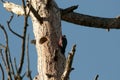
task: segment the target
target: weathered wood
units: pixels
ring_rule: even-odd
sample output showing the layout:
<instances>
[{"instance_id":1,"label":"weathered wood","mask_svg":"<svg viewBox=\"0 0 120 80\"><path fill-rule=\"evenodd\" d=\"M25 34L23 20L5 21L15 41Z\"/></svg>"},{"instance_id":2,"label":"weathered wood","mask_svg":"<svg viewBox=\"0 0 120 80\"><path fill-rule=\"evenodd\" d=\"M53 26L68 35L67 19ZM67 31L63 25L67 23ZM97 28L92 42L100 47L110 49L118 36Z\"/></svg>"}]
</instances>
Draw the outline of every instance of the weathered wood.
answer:
<instances>
[{"instance_id":1,"label":"weathered wood","mask_svg":"<svg viewBox=\"0 0 120 80\"><path fill-rule=\"evenodd\" d=\"M85 27L97 28L110 29L120 29L120 18L119 17L113 18L106 18L93 16L82 14L74 12L71 12L67 14L61 14L62 16L62 20L72 23L79 25L81 25ZM61 10L65 12L67 11Z\"/></svg>"},{"instance_id":2,"label":"weathered wood","mask_svg":"<svg viewBox=\"0 0 120 80\"><path fill-rule=\"evenodd\" d=\"M65 56L61 54L60 49L58 45L59 39L62 34L61 29L61 20L60 11L56 4L53 0L50 1L52 2L49 2L49 7L47 4L46 0L40 1L42 0L31 0L31 3L34 9L37 11L41 18L43 18L43 23L39 23L41 22L34 16L36 14L30 14L32 20L33 26L33 30L35 37L36 42L36 46L38 58L38 74L35 80L60 80L61 78L61 76L64 70L65 62Z\"/></svg>"},{"instance_id":3,"label":"weathered wood","mask_svg":"<svg viewBox=\"0 0 120 80\"><path fill-rule=\"evenodd\" d=\"M37 64L38 71L38 75L33 79L36 80L61 80L61 77L64 71L65 63L65 57L61 52L60 48L58 44L59 40L62 35L61 26L61 17L60 10L54 0L29 0L28 3L29 4L26 8L26 10L27 14L30 10L30 16L32 20L33 27L33 31L35 38L36 47L38 59L38 66ZM24 15L24 11L22 7L13 3L9 2L4 2L4 7L9 11L14 13L18 15Z\"/></svg>"},{"instance_id":4,"label":"weathered wood","mask_svg":"<svg viewBox=\"0 0 120 80\"><path fill-rule=\"evenodd\" d=\"M64 9L60 9L61 11L61 19L65 21L79 25L81 25L85 27L99 28L108 29L120 29L120 16L113 18L107 18L94 16L83 14L77 13L73 11L73 10L77 8L79 6L74 6ZM12 12L13 12L19 15L24 15L24 13L22 9L22 7L18 6L19 5L10 6L12 3L10 4L5 3L4 6L8 11L11 11L10 9L12 8ZM14 6L15 6L17 7L15 8Z\"/></svg>"}]
</instances>

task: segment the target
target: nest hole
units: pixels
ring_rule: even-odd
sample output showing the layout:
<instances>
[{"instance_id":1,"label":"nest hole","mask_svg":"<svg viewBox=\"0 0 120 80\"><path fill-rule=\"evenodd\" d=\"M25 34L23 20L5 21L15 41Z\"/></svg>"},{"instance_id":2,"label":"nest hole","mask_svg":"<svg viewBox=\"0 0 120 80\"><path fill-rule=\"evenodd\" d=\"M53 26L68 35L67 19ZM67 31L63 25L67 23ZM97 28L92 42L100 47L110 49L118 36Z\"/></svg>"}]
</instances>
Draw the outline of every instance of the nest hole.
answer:
<instances>
[{"instance_id":1,"label":"nest hole","mask_svg":"<svg viewBox=\"0 0 120 80\"><path fill-rule=\"evenodd\" d=\"M39 42L41 44L45 43L48 39L46 37L42 37Z\"/></svg>"}]
</instances>

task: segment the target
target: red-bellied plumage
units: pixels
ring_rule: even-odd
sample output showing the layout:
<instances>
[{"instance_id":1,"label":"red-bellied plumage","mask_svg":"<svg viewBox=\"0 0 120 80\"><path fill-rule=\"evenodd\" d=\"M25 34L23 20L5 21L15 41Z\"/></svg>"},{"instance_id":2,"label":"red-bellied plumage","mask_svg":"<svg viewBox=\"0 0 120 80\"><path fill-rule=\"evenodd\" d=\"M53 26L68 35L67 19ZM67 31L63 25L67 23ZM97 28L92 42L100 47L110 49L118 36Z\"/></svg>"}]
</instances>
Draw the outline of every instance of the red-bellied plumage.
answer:
<instances>
[{"instance_id":1,"label":"red-bellied plumage","mask_svg":"<svg viewBox=\"0 0 120 80\"><path fill-rule=\"evenodd\" d=\"M66 35L62 35L64 36L61 36L59 41L59 45L61 49L61 53L63 53L64 55L67 44L67 42Z\"/></svg>"}]
</instances>

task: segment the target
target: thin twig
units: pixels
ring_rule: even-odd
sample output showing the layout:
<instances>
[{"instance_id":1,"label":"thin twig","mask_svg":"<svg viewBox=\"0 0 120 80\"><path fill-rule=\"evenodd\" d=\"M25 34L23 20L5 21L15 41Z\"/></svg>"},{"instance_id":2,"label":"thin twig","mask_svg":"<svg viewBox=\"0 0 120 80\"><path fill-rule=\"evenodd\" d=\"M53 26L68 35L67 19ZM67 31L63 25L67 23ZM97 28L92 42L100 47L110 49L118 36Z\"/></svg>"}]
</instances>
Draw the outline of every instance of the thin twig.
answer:
<instances>
[{"instance_id":1,"label":"thin twig","mask_svg":"<svg viewBox=\"0 0 120 80\"><path fill-rule=\"evenodd\" d=\"M2 72L2 80L4 80L4 71L2 65L0 63L0 68Z\"/></svg>"},{"instance_id":2,"label":"thin twig","mask_svg":"<svg viewBox=\"0 0 120 80\"><path fill-rule=\"evenodd\" d=\"M7 69L7 63L6 65L5 59L1 51L0 54L4 65Z\"/></svg>"},{"instance_id":3,"label":"thin twig","mask_svg":"<svg viewBox=\"0 0 120 80\"><path fill-rule=\"evenodd\" d=\"M95 78L95 80L98 80L99 76L98 73Z\"/></svg>"},{"instance_id":4,"label":"thin twig","mask_svg":"<svg viewBox=\"0 0 120 80\"><path fill-rule=\"evenodd\" d=\"M25 4L24 0L22 0L22 2L24 10L25 15L24 16L24 28L23 33L22 46L22 50L21 55L20 62L18 70L19 75L21 73L24 61L25 51L25 45L26 37L28 22L27 24L28 16L26 13Z\"/></svg>"},{"instance_id":5,"label":"thin twig","mask_svg":"<svg viewBox=\"0 0 120 80\"><path fill-rule=\"evenodd\" d=\"M17 72L17 67L16 58L14 58L14 63L15 69Z\"/></svg>"},{"instance_id":6,"label":"thin twig","mask_svg":"<svg viewBox=\"0 0 120 80\"><path fill-rule=\"evenodd\" d=\"M8 44L8 37L7 33L5 29L1 24L0 27L3 31L5 36L6 45L5 50L5 57L6 61L5 59L6 63L7 68L6 68L8 75L8 79L12 80L12 77L10 71L11 73L10 69L11 70L9 61L8 48L9 47Z\"/></svg>"},{"instance_id":7,"label":"thin twig","mask_svg":"<svg viewBox=\"0 0 120 80\"><path fill-rule=\"evenodd\" d=\"M2 53L2 52L1 50L0 55L1 55L4 66L7 68L7 64L4 57ZM0 24L0 28L3 30L2 28L4 27ZM3 46L4 50L6 47L7 46ZM2 44L1 43L1 45L2 45Z\"/></svg>"},{"instance_id":8,"label":"thin twig","mask_svg":"<svg viewBox=\"0 0 120 80\"><path fill-rule=\"evenodd\" d=\"M32 78L30 69L30 65L29 52L29 34L27 40L26 44L27 42L26 52L27 56L26 54L27 60L27 77L30 79L28 80L32 80Z\"/></svg>"},{"instance_id":9,"label":"thin twig","mask_svg":"<svg viewBox=\"0 0 120 80\"><path fill-rule=\"evenodd\" d=\"M15 75L15 74L12 61L11 58L10 51L8 47L8 53L10 65L11 69L11 73L12 73L14 77Z\"/></svg>"},{"instance_id":10,"label":"thin twig","mask_svg":"<svg viewBox=\"0 0 120 80\"><path fill-rule=\"evenodd\" d=\"M11 21L13 20L14 15L13 12L10 18L7 22L8 27L11 32L15 35L21 38L23 38L23 37L14 31L12 29L10 26Z\"/></svg>"},{"instance_id":11,"label":"thin twig","mask_svg":"<svg viewBox=\"0 0 120 80\"><path fill-rule=\"evenodd\" d=\"M8 53L8 57L10 64L10 68L11 66L12 72L11 72L14 76L14 70L11 58L9 47L8 48L8 52L7 55ZM5 67L7 67L6 64L4 57L2 53L2 49L0 49L0 55L2 56L2 60ZM2 44L0 44L0 48L1 47L5 49L5 46Z\"/></svg>"},{"instance_id":12,"label":"thin twig","mask_svg":"<svg viewBox=\"0 0 120 80\"><path fill-rule=\"evenodd\" d=\"M23 80L24 76L25 78L26 72L21 76L21 80Z\"/></svg>"},{"instance_id":13,"label":"thin twig","mask_svg":"<svg viewBox=\"0 0 120 80\"><path fill-rule=\"evenodd\" d=\"M72 64L74 55L76 50L76 45L73 45L72 51L69 53L66 63L65 69L63 75L61 77L62 80L68 80L69 78L70 72L75 68L72 68Z\"/></svg>"}]
</instances>

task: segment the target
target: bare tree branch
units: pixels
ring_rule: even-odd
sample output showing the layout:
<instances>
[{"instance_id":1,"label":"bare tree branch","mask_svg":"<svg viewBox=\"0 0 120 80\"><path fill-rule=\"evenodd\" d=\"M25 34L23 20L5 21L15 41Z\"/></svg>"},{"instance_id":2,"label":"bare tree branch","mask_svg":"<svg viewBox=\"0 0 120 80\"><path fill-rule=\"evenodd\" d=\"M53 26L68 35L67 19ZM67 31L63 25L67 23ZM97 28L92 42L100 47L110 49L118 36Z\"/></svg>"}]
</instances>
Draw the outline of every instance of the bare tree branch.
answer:
<instances>
[{"instance_id":1,"label":"bare tree branch","mask_svg":"<svg viewBox=\"0 0 120 80\"><path fill-rule=\"evenodd\" d=\"M62 20L72 23L79 25L90 27L98 28L109 29L107 28L112 29L120 29L120 21L119 17L117 18L105 18L93 16L82 14L74 12L71 12L67 14L63 14L62 10L63 11L65 12L66 9L61 9L61 11L62 15L61 13Z\"/></svg>"},{"instance_id":2,"label":"bare tree branch","mask_svg":"<svg viewBox=\"0 0 120 80\"><path fill-rule=\"evenodd\" d=\"M73 6L65 9L61 9L60 7L61 13L61 19L65 21L79 25L90 27L94 28L98 28L109 29L107 30L112 29L120 29L120 16L119 16L115 18L106 18L93 16L84 14L76 13L78 12L72 12L76 9L77 9L78 6ZM7 10L15 13L19 15L24 15L24 11L22 7L18 5L13 4L15 3L6 2L5 1L4 6ZM37 13L33 7L29 7L36 18L40 21L42 21L42 19ZM17 7L18 8L17 10L13 7ZM13 6L10 6L11 5ZM31 9L32 8L34 9Z\"/></svg>"},{"instance_id":3,"label":"bare tree branch","mask_svg":"<svg viewBox=\"0 0 120 80\"><path fill-rule=\"evenodd\" d=\"M8 53L8 58L10 65L11 72L13 75L14 76L15 75L13 66L10 53L9 46L8 48L8 52L7 55ZM2 58L3 63L6 68L6 72L7 70L7 66L5 60L5 59L2 53L2 49L0 49L0 54ZM5 49L6 47L4 45L0 44L0 48L1 47Z\"/></svg>"},{"instance_id":4,"label":"bare tree branch","mask_svg":"<svg viewBox=\"0 0 120 80\"><path fill-rule=\"evenodd\" d=\"M97 74L94 80L98 80L99 76L98 74Z\"/></svg>"},{"instance_id":5,"label":"bare tree branch","mask_svg":"<svg viewBox=\"0 0 120 80\"><path fill-rule=\"evenodd\" d=\"M0 52L0 55L2 59L4 66L7 67L7 64L4 57L2 52Z\"/></svg>"},{"instance_id":6,"label":"bare tree branch","mask_svg":"<svg viewBox=\"0 0 120 80\"><path fill-rule=\"evenodd\" d=\"M16 58L14 58L14 63L15 69L17 72L17 67Z\"/></svg>"},{"instance_id":7,"label":"bare tree branch","mask_svg":"<svg viewBox=\"0 0 120 80\"><path fill-rule=\"evenodd\" d=\"M23 6L24 10L24 14L25 12L24 17L24 28L23 33L22 46L22 51L21 55L20 62L18 70L19 75L21 73L24 61L25 51L25 45L26 37L28 22L27 24L28 16L29 16L26 12L25 5L25 1L23 0L22 1Z\"/></svg>"},{"instance_id":8,"label":"bare tree branch","mask_svg":"<svg viewBox=\"0 0 120 80\"><path fill-rule=\"evenodd\" d=\"M2 80L4 80L4 71L2 66L0 62L0 69L2 73ZM2 54L2 49L0 49L0 54ZM3 57L3 56L2 55L2 57Z\"/></svg>"},{"instance_id":9,"label":"bare tree branch","mask_svg":"<svg viewBox=\"0 0 120 80\"><path fill-rule=\"evenodd\" d=\"M74 5L76 6L72 6L65 9L59 9L61 10L61 14L64 15L72 12L79 7L77 6L79 5Z\"/></svg>"},{"instance_id":10,"label":"bare tree branch","mask_svg":"<svg viewBox=\"0 0 120 80\"><path fill-rule=\"evenodd\" d=\"M69 77L71 70L75 69L73 68L72 67L73 59L76 49L76 45L74 45L71 52L69 53L66 63L65 69L63 74L61 78L63 80L69 80Z\"/></svg>"},{"instance_id":11,"label":"bare tree branch","mask_svg":"<svg viewBox=\"0 0 120 80\"><path fill-rule=\"evenodd\" d=\"M30 68L29 58L28 45L29 47L28 43L26 44L25 45L26 41L27 26L28 26L27 22L30 11L32 12L35 17L36 21L40 21L40 23L42 23L44 18L41 18L37 11L34 8L31 4L28 4L27 7L29 8L29 12L26 8L25 2L26 1L22 0L23 6L23 7L16 5L12 3L9 4L12 6L8 6L11 8L6 8L7 10L15 13L19 15L20 13L20 15L24 15L24 27L23 36L20 35L13 31L10 27L10 23L12 20L13 16L11 16L10 20L8 22L8 26L11 32L21 38L22 38L22 47L20 61L19 67L17 70L16 60L15 62L15 66L17 73L15 80L16 79L20 79L20 80L24 77L25 73L22 78L20 75L23 67L25 52L26 50L27 55L27 59L28 63L27 68L27 76L28 76L30 80L32 80ZM80 25L92 27L98 28L109 29L107 30L112 29L120 29L120 17L116 18L106 18L98 17L87 15L82 14L74 12L73 11L79 7L77 6L73 6L65 9L61 9L62 20L72 23ZM10 73L12 72L15 76L13 68L13 64L11 62L11 58L10 54L8 50L9 49L8 46L8 39L6 31L1 26L0 24L0 27L4 32L6 39L5 53L6 60L5 60L3 55L2 54L3 60L3 61L5 65L8 68L5 68L9 71L7 71L10 78L8 79L12 79L11 75ZM69 54L67 59L66 64L65 70L62 76L61 75L62 80L68 80L69 78L69 77L71 70L73 70L72 66L73 58L75 53L76 45L74 45L71 52ZM51 1L53 0L47 0L49 1L47 4L47 7L49 7L49 5L50 1ZM18 12L16 8L16 10L12 9L14 10L11 9L15 7L16 7L19 9ZM99 75L97 75L95 79L96 80L98 80ZM5 6L4 4L4 7L8 5L7 3ZM29 39L28 37L28 41L29 43ZM48 76L50 75L48 73L48 75L46 74ZM4 2L3 0L0 1ZM12 71L11 71L11 67L12 69ZM27 49L26 47L27 44ZM20 10L21 8L21 12ZM49 78L51 77L49 77L47 77Z\"/></svg>"},{"instance_id":12,"label":"bare tree branch","mask_svg":"<svg viewBox=\"0 0 120 80\"><path fill-rule=\"evenodd\" d=\"M6 30L4 29L4 27L1 28L3 29L6 39L6 46L4 46L2 45L5 50L5 55L7 56L4 58L3 54L1 53L2 59L5 66L6 67L6 70L8 72L8 74L12 76L11 73L14 75L14 69L13 69L13 65L11 60L10 50L9 50L9 46L8 46L8 36L7 36L7 33ZM5 60L6 59L6 60Z\"/></svg>"},{"instance_id":13,"label":"bare tree branch","mask_svg":"<svg viewBox=\"0 0 120 80\"><path fill-rule=\"evenodd\" d=\"M24 15L25 14L22 6L18 5L15 4L11 2L5 1L3 4L3 5L6 9L7 11L12 12L18 15Z\"/></svg>"},{"instance_id":14,"label":"bare tree branch","mask_svg":"<svg viewBox=\"0 0 120 80\"><path fill-rule=\"evenodd\" d=\"M11 29L10 24L14 16L13 12L10 18L7 22L8 27L11 32L15 35L21 38L24 38L22 36L15 32Z\"/></svg>"},{"instance_id":15,"label":"bare tree branch","mask_svg":"<svg viewBox=\"0 0 120 80\"><path fill-rule=\"evenodd\" d=\"M8 53L9 60L11 71L11 72L13 75L14 77L15 74L12 61L11 59L10 50Z\"/></svg>"},{"instance_id":16,"label":"bare tree branch","mask_svg":"<svg viewBox=\"0 0 120 80\"><path fill-rule=\"evenodd\" d=\"M14 58L14 63L16 74L12 75L14 76L14 80L22 80L22 78L18 72L17 67L16 58Z\"/></svg>"},{"instance_id":17,"label":"bare tree branch","mask_svg":"<svg viewBox=\"0 0 120 80\"><path fill-rule=\"evenodd\" d=\"M39 21L41 22L39 23L43 23L43 18L41 17L40 16L38 13L33 7L30 2L27 4L27 6L29 9L38 20Z\"/></svg>"},{"instance_id":18,"label":"bare tree branch","mask_svg":"<svg viewBox=\"0 0 120 80\"><path fill-rule=\"evenodd\" d=\"M2 65L0 63L0 69L2 72L2 80L4 80L4 71Z\"/></svg>"},{"instance_id":19,"label":"bare tree branch","mask_svg":"<svg viewBox=\"0 0 120 80\"><path fill-rule=\"evenodd\" d=\"M9 48L8 43L8 37L7 33L5 29L1 24L0 27L3 31L5 36L6 45L5 48L5 57L6 61L5 59L6 63L6 69L8 74L8 80L10 79L11 80L12 80L11 70L9 61L8 48L9 50L8 46Z\"/></svg>"},{"instance_id":20,"label":"bare tree branch","mask_svg":"<svg viewBox=\"0 0 120 80\"><path fill-rule=\"evenodd\" d=\"M26 52L27 56L26 54L27 60L27 77L30 79L28 80L32 80L31 72L30 68L30 64L29 53L29 34L27 40L26 44L27 42Z\"/></svg>"}]
</instances>

